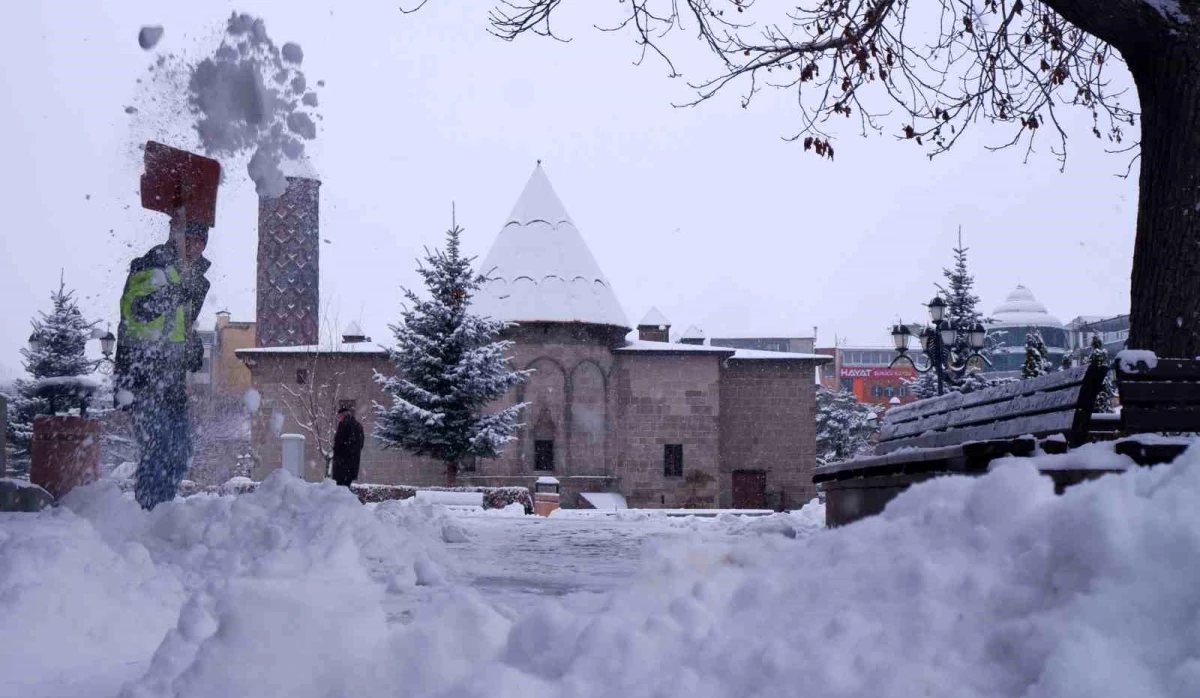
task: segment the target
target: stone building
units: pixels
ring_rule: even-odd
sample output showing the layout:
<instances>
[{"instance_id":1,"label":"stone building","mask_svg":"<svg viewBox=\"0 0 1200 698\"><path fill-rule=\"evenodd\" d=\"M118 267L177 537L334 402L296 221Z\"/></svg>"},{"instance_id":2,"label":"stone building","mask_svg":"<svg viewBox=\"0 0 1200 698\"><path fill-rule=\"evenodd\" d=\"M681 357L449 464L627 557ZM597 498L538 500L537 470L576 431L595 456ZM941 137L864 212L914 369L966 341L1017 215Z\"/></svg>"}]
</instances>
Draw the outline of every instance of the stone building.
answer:
<instances>
[{"instance_id":1,"label":"stone building","mask_svg":"<svg viewBox=\"0 0 1200 698\"><path fill-rule=\"evenodd\" d=\"M810 479L815 463L815 367L830 357L804 353L772 352L667 342L671 323L654 309L638 325L637 339L627 339L631 326L612 287L538 165L481 266L493 278L474 300L474 311L513 323L503 334L513 342L512 365L533 371L528 381L509 392L502 404L529 403L518 437L499 458L463 465L459 484L531 486L539 475L553 474L562 484L564 506L585 506L590 493L620 493L632 507L796 507L816 494ZM381 347L349 332L337 343L241 349L236 354L248 364L261 401L252 425L257 478L280 465L279 433L306 433L308 478L321 478L325 467L322 449L332 431L331 417L340 405L354 405L368 435L373 427L373 404L387 402L372 376L393 370ZM421 485L444 484L443 464L382 448L369 438L362 457L362 482Z\"/></svg>"}]
</instances>

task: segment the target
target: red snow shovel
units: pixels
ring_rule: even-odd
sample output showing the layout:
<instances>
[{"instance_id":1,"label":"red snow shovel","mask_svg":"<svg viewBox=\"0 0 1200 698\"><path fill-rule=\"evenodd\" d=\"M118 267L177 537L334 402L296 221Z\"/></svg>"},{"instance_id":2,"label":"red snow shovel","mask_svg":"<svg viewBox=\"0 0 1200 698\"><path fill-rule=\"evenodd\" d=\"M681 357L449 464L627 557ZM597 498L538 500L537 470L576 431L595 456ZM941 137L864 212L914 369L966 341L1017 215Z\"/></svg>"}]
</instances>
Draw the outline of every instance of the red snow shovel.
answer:
<instances>
[{"instance_id":1,"label":"red snow shovel","mask_svg":"<svg viewBox=\"0 0 1200 698\"><path fill-rule=\"evenodd\" d=\"M210 227L215 226L215 213L217 194L220 177L220 164L215 160L149 140L144 148L144 162L145 172L141 178L141 192L142 206L147 209L167 213L173 216L182 208L185 221L203 223Z\"/></svg>"}]
</instances>

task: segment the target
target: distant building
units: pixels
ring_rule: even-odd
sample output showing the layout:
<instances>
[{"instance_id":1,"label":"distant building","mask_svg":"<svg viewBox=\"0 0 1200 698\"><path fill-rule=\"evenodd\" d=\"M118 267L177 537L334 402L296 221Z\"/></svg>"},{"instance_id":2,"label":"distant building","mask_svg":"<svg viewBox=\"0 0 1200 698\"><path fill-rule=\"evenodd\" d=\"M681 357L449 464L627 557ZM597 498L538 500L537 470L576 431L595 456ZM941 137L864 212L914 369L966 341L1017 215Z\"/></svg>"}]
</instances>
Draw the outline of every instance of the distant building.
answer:
<instances>
[{"instance_id":1,"label":"distant building","mask_svg":"<svg viewBox=\"0 0 1200 698\"><path fill-rule=\"evenodd\" d=\"M906 383L916 378L918 373L905 362L890 366L897 354L893 348L873 346L840 346L836 347L816 348L816 353L833 357L834 361L819 367L820 384L830 390L845 390L852 393L862 403L881 405L896 404L891 401L897 398L901 404L916 400ZM908 356L920 365L924 365L925 357L921 350L909 349Z\"/></svg>"},{"instance_id":2,"label":"distant building","mask_svg":"<svg viewBox=\"0 0 1200 698\"><path fill-rule=\"evenodd\" d=\"M991 315L993 323L988 326L988 337L998 343L998 347L990 357L991 365L986 370L990 372L1001 372L1014 374L1020 371L1023 364L1027 334L1034 329L1039 331L1049 351L1049 359L1055 367L1060 365L1070 346L1067 333L1062 322L1048 312L1046 306L1036 299L1031 291L1023 285L1018 285L1003 302L994 309Z\"/></svg>"},{"instance_id":3,"label":"distant building","mask_svg":"<svg viewBox=\"0 0 1200 698\"><path fill-rule=\"evenodd\" d=\"M819 355L722 347L701 344L669 343L670 321L654 309L637 324L638 340L626 339L631 327L612 287L538 165L480 267L491 270L489 283L473 299L473 312L513 323L501 336L514 342L509 354L515 367L534 371L527 382L513 389L499 404L529 403L520 431L499 458L462 465L460 484L532 486L539 476L552 474L560 481L564 507L577 506L595 493L617 493L633 507L711 506L749 508L796 507L816 495L811 479L815 463L815 368L829 359ZM290 399L320 393L324 420L337 405L354 405L368 435L375 420L372 404L388 402L374 376L395 371L385 352L374 343L343 341L342 345L265 346L238 350L237 355L248 363L262 403L252 422L256 478L280 466L279 433L305 433L307 417ZM396 450L386 450L369 438L361 455L363 483L444 485L444 464ZM306 442L307 477L317 480L324 475L323 459L311 438Z\"/></svg>"},{"instance_id":4,"label":"distant building","mask_svg":"<svg viewBox=\"0 0 1200 698\"><path fill-rule=\"evenodd\" d=\"M805 353L813 353L816 338L810 337L780 335L756 336L725 336L708 338L706 344L712 346L767 351Z\"/></svg>"},{"instance_id":5,"label":"distant building","mask_svg":"<svg viewBox=\"0 0 1200 698\"><path fill-rule=\"evenodd\" d=\"M1079 361L1086 357L1091 348L1091 344L1093 336L1099 336L1110 357L1125 348L1129 333L1129 315L1125 314L1111 317L1093 316L1082 316L1074 319L1066 325L1069 349L1074 359Z\"/></svg>"}]
</instances>

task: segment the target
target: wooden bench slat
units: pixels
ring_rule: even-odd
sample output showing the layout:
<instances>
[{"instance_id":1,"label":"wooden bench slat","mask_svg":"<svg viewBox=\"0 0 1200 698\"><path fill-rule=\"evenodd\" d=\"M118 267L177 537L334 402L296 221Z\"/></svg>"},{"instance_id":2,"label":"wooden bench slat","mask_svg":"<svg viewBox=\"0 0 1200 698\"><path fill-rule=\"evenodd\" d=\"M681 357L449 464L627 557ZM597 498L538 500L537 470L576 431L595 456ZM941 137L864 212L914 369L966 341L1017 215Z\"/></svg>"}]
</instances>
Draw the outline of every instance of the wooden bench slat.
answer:
<instances>
[{"instance_id":1,"label":"wooden bench slat","mask_svg":"<svg viewBox=\"0 0 1200 698\"><path fill-rule=\"evenodd\" d=\"M880 442L921 434L927 431L944 429L952 425L956 427L969 426L986 422L1005 419L1009 416L1026 416L1074 408L1079 399L1079 389L1065 389L1019 396L1006 402L981 404L976 406L900 424L884 424L880 434Z\"/></svg>"},{"instance_id":2,"label":"wooden bench slat","mask_svg":"<svg viewBox=\"0 0 1200 698\"><path fill-rule=\"evenodd\" d=\"M1006 400L1020 395L1059 389L1083 382L1087 367L1076 367L1065 371L1059 371L1036 378L1019 381L966 394L953 393L894 407L884 416L892 422L910 421L928 415L981 404Z\"/></svg>"},{"instance_id":3,"label":"wooden bench slat","mask_svg":"<svg viewBox=\"0 0 1200 698\"><path fill-rule=\"evenodd\" d=\"M1122 370L1119 361L1115 361L1118 381L1123 382L1155 381L1170 380L1200 381L1200 361L1189 359L1167 359L1163 358L1157 360L1155 368L1142 372L1126 372Z\"/></svg>"},{"instance_id":4,"label":"wooden bench slat","mask_svg":"<svg viewBox=\"0 0 1200 698\"><path fill-rule=\"evenodd\" d=\"M1200 376L1197 376L1197 382L1137 381L1128 381L1118 387L1122 405L1191 404L1200 404Z\"/></svg>"},{"instance_id":5,"label":"wooden bench slat","mask_svg":"<svg viewBox=\"0 0 1200 698\"><path fill-rule=\"evenodd\" d=\"M1067 432L1072 428L1075 418L1075 410L1067 410L1022 417L969 427L957 428L890 441L879 445L883 453L888 453L901 448L922 448L960 444L971 441L985 441L1019 437L1027 434L1038 437Z\"/></svg>"},{"instance_id":6,"label":"wooden bench slat","mask_svg":"<svg viewBox=\"0 0 1200 698\"><path fill-rule=\"evenodd\" d=\"M1128 432L1152 432L1159 431L1200 432L1200 407L1169 409L1165 409L1161 407L1148 409L1132 406L1122 407L1122 425L1124 430Z\"/></svg>"}]
</instances>

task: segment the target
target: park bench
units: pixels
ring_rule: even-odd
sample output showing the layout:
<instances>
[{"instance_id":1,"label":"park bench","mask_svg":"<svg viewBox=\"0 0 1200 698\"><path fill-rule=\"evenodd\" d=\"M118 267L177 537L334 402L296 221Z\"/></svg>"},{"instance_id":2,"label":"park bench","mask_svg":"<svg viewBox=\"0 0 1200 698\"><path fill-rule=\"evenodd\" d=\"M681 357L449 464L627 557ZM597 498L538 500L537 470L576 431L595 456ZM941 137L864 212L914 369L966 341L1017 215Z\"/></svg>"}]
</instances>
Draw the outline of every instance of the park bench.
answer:
<instances>
[{"instance_id":1,"label":"park bench","mask_svg":"<svg viewBox=\"0 0 1200 698\"><path fill-rule=\"evenodd\" d=\"M1114 366L1121 411L1115 425L1120 439L1114 447L1117 452L1128 456L1141 465L1150 465L1172 461L1188 447L1184 439L1138 437L1145 434L1200 433L1200 360L1172 359L1158 359L1144 352L1122 352L1114 362Z\"/></svg>"},{"instance_id":2,"label":"park bench","mask_svg":"<svg viewBox=\"0 0 1200 698\"><path fill-rule=\"evenodd\" d=\"M813 480L826 494L827 520L833 526L880 512L888 502L913 483L944 474L984 474L992 461L1003 456L1031 456L1040 445L1045 452L1061 452L1090 440L1092 410L1108 369L1101 365L1070 369L969 393L953 393L892 408L884 415L875 454L817 468ZM1095 474L1074 473L1077 478Z\"/></svg>"},{"instance_id":3,"label":"park bench","mask_svg":"<svg viewBox=\"0 0 1200 698\"><path fill-rule=\"evenodd\" d=\"M1200 432L1200 360L1158 359L1145 352L1123 352L1113 364L1121 408L1120 414L1097 414L1092 411L1107 370L1103 367L1080 367L966 394L956 393L893 408L884 417L875 455L817 468L813 480L826 493L827 519L832 526L881 512L887 502L913 483L943 474L982 474L996 457L1033 455L1037 451L1058 454L1091 441L1115 440L1114 450L1142 466L1171 462L1189 446L1186 439L1160 436L1164 434ZM1076 468L1046 471L1060 492L1070 485L1110 471Z\"/></svg>"}]
</instances>

